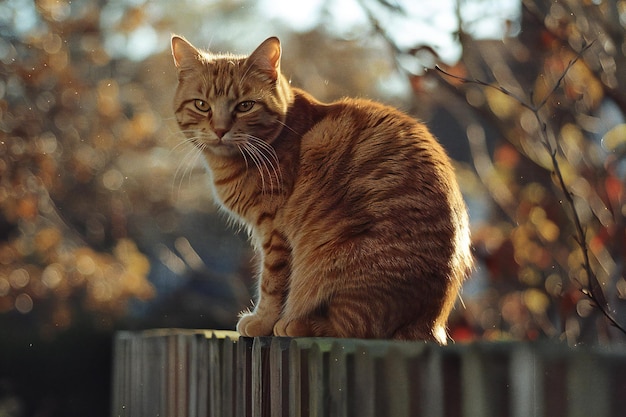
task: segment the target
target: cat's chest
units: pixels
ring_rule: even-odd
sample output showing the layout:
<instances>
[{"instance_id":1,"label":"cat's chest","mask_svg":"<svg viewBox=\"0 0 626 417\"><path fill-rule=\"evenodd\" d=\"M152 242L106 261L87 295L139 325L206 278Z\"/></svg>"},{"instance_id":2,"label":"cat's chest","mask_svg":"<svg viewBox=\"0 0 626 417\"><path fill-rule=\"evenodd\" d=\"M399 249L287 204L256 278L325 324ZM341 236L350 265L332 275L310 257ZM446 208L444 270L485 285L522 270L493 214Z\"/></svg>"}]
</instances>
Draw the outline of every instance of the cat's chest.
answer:
<instances>
[{"instance_id":1,"label":"cat's chest","mask_svg":"<svg viewBox=\"0 0 626 417\"><path fill-rule=\"evenodd\" d=\"M281 208L284 203L284 195L281 189L274 184L268 184L265 179L261 179L253 172L249 172L249 168L245 168L241 172L235 171L229 173L223 172L211 172L211 183L215 199L220 207L228 214L230 218L253 229L257 229L275 221L281 214Z\"/></svg>"}]
</instances>

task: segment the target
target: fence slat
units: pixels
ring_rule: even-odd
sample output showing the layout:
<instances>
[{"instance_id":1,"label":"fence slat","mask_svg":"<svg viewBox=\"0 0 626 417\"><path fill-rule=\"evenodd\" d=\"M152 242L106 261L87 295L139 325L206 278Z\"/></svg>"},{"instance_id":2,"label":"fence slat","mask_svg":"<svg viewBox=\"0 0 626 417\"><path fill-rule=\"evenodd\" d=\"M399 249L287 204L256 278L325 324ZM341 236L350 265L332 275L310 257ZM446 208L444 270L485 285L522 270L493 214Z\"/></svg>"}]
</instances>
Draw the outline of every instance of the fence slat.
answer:
<instances>
[{"instance_id":1,"label":"fence slat","mask_svg":"<svg viewBox=\"0 0 626 417\"><path fill-rule=\"evenodd\" d=\"M241 338L237 344L236 367L235 383L236 385L236 398L235 403L236 411L235 415L238 417L245 417L252 416L252 358L252 349L253 339L247 338Z\"/></svg>"},{"instance_id":2,"label":"fence slat","mask_svg":"<svg viewBox=\"0 0 626 417\"><path fill-rule=\"evenodd\" d=\"M270 389L269 353L272 338L266 337L260 337L253 339L251 359L251 412L253 416L270 417L270 402L271 404Z\"/></svg>"},{"instance_id":3,"label":"fence slat","mask_svg":"<svg viewBox=\"0 0 626 417\"><path fill-rule=\"evenodd\" d=\"M289 417L289 397L290 393L289 386L289 363L290 357L289 353L290 341L288 338L277 337L271 339L270 352L270 400L271 400L270 407L272 417Z\"/></svg>"},{"instance_id":4,"label":"fence slat","mask_svg":"<svg viewBox=\"0 0 626 417\"><path fill-rule=\"evenodd\" d=\"M325 383L325 373L324 354L317 343L314 343L308 351L307 365L308 364L308 417L320 417L326 415L325 408L325 398L327 394L327 387Z\"/></svg>"},{"instance_id":5,"label":"fence slat","mask_svg":"<svg viewBox=\"0 0 626 417\"><path fill-rule=\"evenodd\" d=\"M222 355L222 371L221 375L222 381L222 406L223 410L222 414L216 414L215 417L235 417L236 408L235 405L237 401L236 388L237 384L236 379L236 374L237 370L236 366L237 358L236 360L237 346L235 339L226 338L221 340L220 347L220 351Z\"/></svg>"},{"instance_id":6,"label":"fence slat","mask_svg":"<svg viewBox=\"0 0 626 417\"><path fill-rule=\"evenodd\" d=\"M289 365L288 369L289 377L289 416L294 417L309 417L309 394L308 354L311 344L309 339L304 339L303 343L301 339L292 339L289 345Z\"/></svg>"},{"instance_id":7,"label":"fence slat","mask_svg":"<svg viewBox=\"0 0 626 417\"><path fill-rule=\"evenodd\" d=\"M622 417L626 408L626 347L573 349L560 344L538 343L477 343L444 347L423 343L317 338L244 338L233 332L170 329L140 332L119 332L114 342L112 417L174 416L179 417L366 417L382 416L405 417L508 417L574 417L579 416Z\"/></svg>"},{"instance_id":8,"label":"fence slat","mask_svg":"<svg viewBox=\"0 0 626 417\"><path fill-rule=\"evenodd\" d=\"M329 398L328 403L329 415L333 417L347 417L348 403L348 390L347 361L346 357L353 352L346 352L347 346L341 343L333 343L328 357Z\"/></svg>"},{"instance_id":9,"label":"fence slat","mask_svg":"<svg viewBox=\"0 0 626 417\"><path fill-rule=\"evenodd\" d=\"M528 344L521 344L514 348L511 364L510 374L516 376L511 379L511 413L512 417L550 417L544 414L542 405L543 401L542 391L544 387L543 379L536 376L541 375L542 369L540 361L533 352Z\"/></svg>"},{"instance_id":10,"label":"fence slat","mask_svg":"<svg viewBox=\"0 0 626 417\"><path fill-rule=\"evenodd\" d=\"M570 401L569 417L583 417L587 416L602 417L609 417L609 412L610 400L608 396L610 389L606 367L601 364L600 358L596 355L592 355L587 351L575 352L569 357L570 361L568 376L568 397Z\"/></svg>"},{"instance_id":11,"label":"fence slat","mask_svg":"<svg viewBox=\"0 0 626 417\"><path fill-rule=\"evenodd\" d=\"M368 348L363 345L359 345L355 350L353 375L355 383L354 392L350 406L351 412L349 413L350 417L375 417L375 366L373 356Z\"/></svg>"}]
</instances>

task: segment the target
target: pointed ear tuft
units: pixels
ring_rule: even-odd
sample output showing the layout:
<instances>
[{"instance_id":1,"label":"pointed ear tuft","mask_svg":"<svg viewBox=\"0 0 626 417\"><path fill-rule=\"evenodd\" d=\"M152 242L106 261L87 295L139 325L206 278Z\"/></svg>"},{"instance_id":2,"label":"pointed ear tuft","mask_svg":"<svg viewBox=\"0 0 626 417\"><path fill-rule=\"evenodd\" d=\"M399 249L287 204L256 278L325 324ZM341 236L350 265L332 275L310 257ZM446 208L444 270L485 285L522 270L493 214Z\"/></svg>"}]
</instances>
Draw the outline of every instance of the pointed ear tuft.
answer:
<instances>
[{"instance_id":1,"label":"pointed ear tuft","mask_svg":"<svg viewBox=\"0 0 626 417\"><path fill-rule=\"evenodd\" d=\"M172 35L171 42L171 46L174 63L177 69L181 70L181 69L190 67L197 60L201 53L190 43L183 37L176 35Z\"/></svg>"},{"instance_id":2,"label":"pointed ear tuft","mask_svg":"<svg viewBox=\"0 0 626 417\"><path fill-rule=\"evenodd\" d=\"M268 74L273 80L277 79L280 72L281 47L279 39L276 37L270 37L263 42L248 58L248 63L255 66Z\"/></svg>"}]
</instances>

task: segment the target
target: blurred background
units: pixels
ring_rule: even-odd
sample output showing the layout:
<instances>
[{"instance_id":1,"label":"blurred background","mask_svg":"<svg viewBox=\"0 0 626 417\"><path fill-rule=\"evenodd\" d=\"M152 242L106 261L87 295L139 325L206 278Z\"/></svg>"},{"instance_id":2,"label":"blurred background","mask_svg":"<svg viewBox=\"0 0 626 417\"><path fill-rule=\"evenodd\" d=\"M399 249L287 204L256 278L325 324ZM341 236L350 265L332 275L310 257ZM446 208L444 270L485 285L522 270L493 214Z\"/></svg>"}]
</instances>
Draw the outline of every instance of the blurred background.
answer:
<instances>
[{"instance_id":1,"label":"blurred background","mask_svg":"<svg viewBox=\"0 0 626 417\"><path fill-rule=\"evenodd\" d=\"M573 345L623 343L625 334L607 321L597 303L622 326L626 325L624 195L626 136L626 0L441 0L433 3L404 0L257 0L155 0L5 0L0 3L0 416L109 416L111 342L115 330L166 327L233 329L238 312L250 304L254 259L245 234L229 226L213 205L203 164L177 131L171 107L176 78L169 49L170 33L182 34L199 47L249 54L267 36L279 35L283 44L283 72L297 85L326 101L348 95L366 97L392 104L427 122L454 159L460 183L470 210L477 267L449 324L455 341L556 339ZM556 161L572 200L570 205L553 172ZM489 83L463 83L457 77ZM584 240L574 226L578 217ZM437 65L455 78L434 70ZM587 265L598 280L590 280Z\"/></svg>"}]
</instances>

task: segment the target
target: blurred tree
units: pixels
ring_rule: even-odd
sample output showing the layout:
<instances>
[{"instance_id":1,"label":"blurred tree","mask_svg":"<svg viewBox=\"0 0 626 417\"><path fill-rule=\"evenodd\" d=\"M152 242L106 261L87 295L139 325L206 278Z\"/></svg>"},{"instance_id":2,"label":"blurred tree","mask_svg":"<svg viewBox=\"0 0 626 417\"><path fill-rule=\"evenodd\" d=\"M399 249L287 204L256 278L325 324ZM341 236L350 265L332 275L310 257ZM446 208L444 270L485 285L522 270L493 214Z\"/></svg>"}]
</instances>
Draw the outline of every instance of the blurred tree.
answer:
<instances>
[{"instance_id":1,"label":"blurred tree","mask_svg":"<svg viewBox=\"0 0 626 417\"><path fill-rule=\"evenodd\" d=\"M126 67L127 82L121 85L121 72L116 79L109 77L119 64L104 51L99 22L99 9L97 3L34 2L16 1L19 5L5 4L2 8L1 71L3 75L0 99L0 215L5 232L0 240L0 312L16 311L26 315L35 309L41 325L50 329L67 327L77 312L84 309L111 317L120 316L130 298L150 298L154 293L147 279L150 264L127 233L127 216L131 211L132 201L118 162L120 155L148 146L159 120L143 96L139 85L131 82L137 68ZM80 307L73 312L68 300L79 294L83 295ZM48 303L38 303L44 299L55 300ZM25 28L23 19L31 22Z\"/></svg>"},{"instance_id":2,"label":"blurred tree","mask_svg":"<svg viewBox=\"0 0 626 417\"><path fill-rule=\"evenodd\" d=\"M618 19L626 2L524 2L520 36L506 38L503 42L479 40L469 35L461 11L471 2L459 0L458 5L458 36L463 52L462 59L452 66L442 64L448 73L468 79L478 79L506 89L508 93L476 84L459 84L457 79L439 76L433 71L424 74L409 74L417 96L449 111L466 132L475 172L496 205L487 224L475 224L474 238L478 256L485 266L486 280L482 295L469 301L467 318L477 332L485 337L535 338L544 335L564 338L573 343L625 336L600 320L592 302L583 293L590 288L582 250L576 240L576 230L553 170L550 153L542 139L541 129L532 112L520 102L537 103L547 100L540 113L551 145L557 151L556 158L586 236L583 247L589 250L590 264L607 296L608 310L621 324L626 322L624 267L624 203L622 189L625 177L623 151L626 90L618 71L625 59L624 20ZM589 41L594 43L566 73L568 65ZM400 54L411 53L392 43L391 49ZM392 42L385 28L378 26L382 36ZM563 76L562 87L547 97ZM437 61L437 51L429 51Z\"/></svg>"},{"instance_id":3,"label":"blurred tree","mask_svg":"<svg viewBox=\"0 0 626 417\"><path fill-rule=\"evenodd\" d=\"M587 281L572 231L551 178L550 157L537 139L537 127L528 111L509 96L475 85L460 86L419 68L440 63L452 74L495 82L521 97L533 90L533 100L541 100L585 41L597 41L565 77L564 86L545 108L551 136L559 148L559 161L586 228L594 267L618 315L624 314L620 299L626 292L622 271L622 214L624 85L617 72L623 62L623 3L525 2L521 27L513 12L504 17L479 11L494 10L489 0L459 0L445 19L441 10L434 21L403 2L361 0L352 19L341 18L331 2L322 3L316 22L299 32L274 23L264 27L251 24L262 11L253 1L199 3L187 2L174 13L170 2L60 2L13 0L2 5L0 57L2 62L0 168L0 311L31 314L41 307L49 330L70 324L73 313L69 307L122 316L130 299L154 297L153 283L172 289L180 285L164 277L180 275L208 277L216 267L210 253L216 248L191 232L187 240L202 262L200 268L174 245L196 213L214 219L203 178L189 152L180 163L170 153L178 141L170 115L169 102L174 85L168 54L152 55L166 48L169 31L193 29L188 35L218 50L252 48L263 33L282 33L285 52L285 71L300 85L326 101L346 94L381 98L406 108L407 99L414 104L410 110L431 123L453 156L471 163L459 166L464 182L468 192L488 193L495 204L492 214L475 225L475 237L488 285L480 290L479 301L466 300L474 329L481 334L507 334L521 338L564 334L574 341L593 319L579 320L580 313L588 315L587 300L576 290ZM236 264L247 258L245 243L224 244ZM441 114L450 114L457 122L457 132L439 128ZM509 34L503 42L484 39L480 31L500 25L493 33ZM420 26L435 34L419 39L404 29ZM243 304L248 292L234 287L235 303ZM231 306L219 322L230 323L236 311ZM241 23L233 32L223 30L228 19ZM458 43L458 57L441 46ZM465 132L467 145L453 138ZM388 55L379 53L385 44L390 47ZM406 85L413 89L412 99L406 95ZM78 304L67 303L71 296L81 300Z\"/></svg>"}]
</instances>

